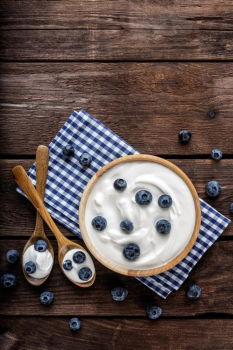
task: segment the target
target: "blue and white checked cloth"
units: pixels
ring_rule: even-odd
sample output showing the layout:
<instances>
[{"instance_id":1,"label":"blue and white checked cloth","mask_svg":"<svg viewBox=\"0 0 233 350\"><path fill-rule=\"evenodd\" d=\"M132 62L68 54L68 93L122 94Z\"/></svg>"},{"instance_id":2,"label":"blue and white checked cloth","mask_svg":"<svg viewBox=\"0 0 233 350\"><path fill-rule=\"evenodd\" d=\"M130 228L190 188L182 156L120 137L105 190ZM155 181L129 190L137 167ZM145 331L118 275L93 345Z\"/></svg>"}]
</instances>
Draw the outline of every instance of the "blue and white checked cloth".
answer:
<instances>
[{"instance_id":1,"label":"blue and white checked cloth","mask_svg":"<svg viewBox=\"0 0 233 350\"><path fill-rule=\"evenodd\" d=\"M102 123L94 118L83 110L77 112L73 112L67 121L63 126L49 145L50 155L48 174L45 195L45 204L53 218L67 227L68 229L81 238L78 221L78 212L80 200L85 187L95 172L109 162L115 159L126 155L140 153L131 146ZM173 290L178 290L188 276L190 272L205 252L216 240L228 225L230 220L218 212L204 201L200 199L202 211L202 219L200 233L194 246L188 255L178 264L170 270L155 276L139 278L137 279L165 299ZM85 150L93 156L93 160L89 168L84 169L79 165L78 158ZM61 149L69 143L75 147L75 156L68 161L64 160ZM29 176L35 185L36 181L35 163L29 171Z\"/></svg>"}]
</instances>

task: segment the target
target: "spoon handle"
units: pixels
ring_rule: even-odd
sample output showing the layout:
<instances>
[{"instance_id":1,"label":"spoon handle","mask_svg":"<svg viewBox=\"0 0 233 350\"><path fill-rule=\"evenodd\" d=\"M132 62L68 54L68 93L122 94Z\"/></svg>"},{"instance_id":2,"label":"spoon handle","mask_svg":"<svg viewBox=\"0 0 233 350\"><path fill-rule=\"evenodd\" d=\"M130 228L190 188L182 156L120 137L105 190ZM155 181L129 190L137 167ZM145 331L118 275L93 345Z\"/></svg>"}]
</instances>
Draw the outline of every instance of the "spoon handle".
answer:
<instances>
[{"instance_id":1,"label":"spoon handle","mask_svg":"<svg viewBox=\"0 0 233 350\"><path fill-rule=\"evenodd\" d=\"M61 247L63 244L70 243L70 241L66 239L66 238L60 231L47 210L37 191L33 185L25 170L22 166L18 165L12 169L12 172L15 178L16 183L19 185L33 205L35 207L56 237L59 246Z\"/></svg>"},{"instance_id":2,"label":"spoon handle","mask_svg":"<svg viewBox=\"0 0 233 350\"><path fill-rule=\"evenodd\" d=\"M39 145L36 152L36 189L40 196L42 200L44 199L44 195L46 183L48 169L49 153L48 147L41 145ZM41 236L44 232L43 226L44 228L43 220L41 216L37 210L35 229L34 234L36 235L38 232Z\"/></svg>"}]
</instances>

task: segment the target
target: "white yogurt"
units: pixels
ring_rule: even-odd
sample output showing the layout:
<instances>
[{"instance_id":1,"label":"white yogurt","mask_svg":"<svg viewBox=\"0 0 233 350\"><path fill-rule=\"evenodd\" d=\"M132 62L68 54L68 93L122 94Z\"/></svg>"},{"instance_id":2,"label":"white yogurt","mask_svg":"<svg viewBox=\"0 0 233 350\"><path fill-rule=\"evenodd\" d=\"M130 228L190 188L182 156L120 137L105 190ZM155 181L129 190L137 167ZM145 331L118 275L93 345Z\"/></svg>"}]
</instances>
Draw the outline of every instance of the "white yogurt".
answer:
<instances>
[{"instance_id":1,"label":"white yogurt","mask_svg":"<svg viewBox=\"0 0 233 350\"><path fill-rule=\"evenodd\" d=\"M47 276L51 271L53 264L53 258L51 254L47 248L45 252L39 252L34 249L34 245L32 245L28 247L23 256L23 265L28 262L31 261L35 263L36 265L36 272L32 273L28 275L37 279L43 278Z\"/></svg>"},{"instance_id":2,"label":"white yogurt","mask_svg":"<svg viewBox=\"0 0 233 350\"><path fill-rule=\"evenodd\" d=\"M163 266L177 256L185 247L189 241L193 233L195 224L196 214L194 202L191 191L183 179L170 169L160 164L147 161L131 161L116 165L103 174L94 185L87 201L85 213L85 223L88 234L93 245L102 257L122 268L129 269L149 269ZM127 243L135 243L139 245L140 249L140 255L136 260L132 261L127 260L123 255L123 248ZM150 191L153 197L152 202L146 206L141 206L135 202L135 196L136 192L144 189ZM159 234L155 228L155 223L160 219L166 219L170 221L171 225L171 231L167 234ZM99 215L103 216L107 221L107 225L106 229L100 232L95 230L91 223L93 218ZM173 201L172 206L166 210L158 206L158 198L163 194L167 194L171 196ZM128 234L121 231L120 226L120 222L126 218L133 222L134 228L133 232ZM123 192L118 191L113 187L113 183L118 178L126 179L127 187Z\"/></svg>"},{"instance_id":3,"label":"white yogurt","mask_svg":"<svg viewBox=\"0 0 233 350\"><path fill-rule=\"evenodd\" d=\"M63 267L63 270L65 274L67 277L75 282L82 283L86 283L92 279L94 275L95 271L95 268L92 259L89 254L81 249L70 249L65 255L63 259L63 264L65 260L71 260L72 262L73 268L70 270L65 270ZM92 275L88 280L84 281L79 278L78 274L79 270L83 267L88 267L91 269L92 273ZM83 263L79 264L73 261L73 254L79 251L84 252L84 253L86 257L85 261Z\"/></svg>"}]
</instances>

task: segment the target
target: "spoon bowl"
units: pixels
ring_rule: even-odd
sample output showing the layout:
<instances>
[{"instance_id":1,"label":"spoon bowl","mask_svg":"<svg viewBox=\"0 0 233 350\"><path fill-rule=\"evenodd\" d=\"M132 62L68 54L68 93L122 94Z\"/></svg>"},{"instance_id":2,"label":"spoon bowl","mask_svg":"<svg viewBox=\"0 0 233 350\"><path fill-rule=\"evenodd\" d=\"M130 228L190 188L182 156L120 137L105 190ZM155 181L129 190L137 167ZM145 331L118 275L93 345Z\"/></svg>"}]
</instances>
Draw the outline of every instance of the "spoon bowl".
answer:
<instances>
[{"instance_id":1,"label":"spoon bowl","mask_svg":"<svg viewBox=\"0 0 233 350\"><path fill-rule=\"evenodd\" d=\"M43 200L45 189L48 169L49 151L46 146L41 145L37 147L36 156L36 179L37 177L36 188L38 193ZM26 250L32 245L34 245L35 241L39 239L46 241L48 249L51 254L54 262L54 252L53 248L44 231L43 220L38 212L37 212L35 228L31 236L25 245L23 250L22 257L24 256ZM31 285L36 286L40 286L46 281L49 276L51 271L45 277L41 278L35 278L32 276L28 275L25 271L23 263L23 257L22 259L22 267L24 275L26 279Z\"/></svg>"},{"instance_id":2,"label":"spoon bowl","mask_svg":"<svg viewBox=\"0 0 233 350\"><path fill-rule=\"evenodd\" d=\"M67 276L64 272L62 264L63 263L63 259L68 250L75 249L79 249L89 255L85 249L80 245L71 241L64 236L59 229L51 217L39 195L32 183L26 172L22 166L17 166L12 169L12 172L15 178L16 183L19 185L33 205L35 207L49 227L54 234L56 238L58 245L58 258L59 264L63 273L71 282L77 286L84 288L90 287L94 283L96 276L96 272L94 271L93 275L90 281L82 283L76 282L69 278Z\"/></svg>"}]
</instances>

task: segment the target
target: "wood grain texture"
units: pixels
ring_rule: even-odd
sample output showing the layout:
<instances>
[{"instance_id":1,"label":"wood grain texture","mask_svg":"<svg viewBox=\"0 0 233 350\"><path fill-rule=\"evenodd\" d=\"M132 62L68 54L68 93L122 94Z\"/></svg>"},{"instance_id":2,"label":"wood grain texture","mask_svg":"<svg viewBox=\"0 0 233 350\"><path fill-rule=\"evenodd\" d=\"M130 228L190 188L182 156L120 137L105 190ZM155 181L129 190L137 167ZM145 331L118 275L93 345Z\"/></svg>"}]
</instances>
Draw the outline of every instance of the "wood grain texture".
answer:
<instances>
[{"instance_id":1,"label":"wood grain texture","mask_svg":"<svg viewBox=\"0 0 233 350\"><path fill-rule=\"evenodd\" d=\"M83 29L126 29L124 28L156 29L160 30L173 28L180 29L214 29L221 30L225 29L232 30L233 21L232 19L233 5L231 0L223 0L220 2L217 0L198 0L194 1L190 0L179 0L173 1L165 0L161 1L141 0L130 0L126 1L122 0L117 1L109 0L106 6L106 1L102 0L90 1L92 0L83 0L77 1L73 0L61 1L31 0L32 1L2 0L0 4L1 21L0 28L5 29L66 29L70 28Z\"/></svg>"},{"instance_id":2,"label":"wood grain texture","mask_svg":"<svg viewBox=\"0 0 233 350\"><path fill-rule=\"evenodd\" d=\"M25 61L29 60L38 61L57 61L61 60L70 61L77 61L81 60L89 62L98 60L107 61L135 61L178 60L225 60L229 61L233 59L233 31L185 30L175 28L170 30L138 29L90 29L40 30L13 30L1 32L0 53L0 60L13 61Z\"/></svg>"},{"instance_id":3,"label":"wood grain texture","mask_svg":"<svg viewBox=\"0 0 233 350\"><path fill-rule=\"evenodd\" d=\"M211 160L199 159L176 159L171 160L184 171L190 178L194 184L200 197L207 201L218 210L230 218L233 216L229 213L229 203L233 201L233 197L232 193L233 189L232 179L233 169L233 160L229 159L222 160L219 162L215 162ZM27 170L32 164L34 160L1 160L0 167L1 180L0 184L1 202L0 229L0 236L9 236L9 238L15 236L29 236L34 228L35 222L35 211L30 202L15 191L16 185L11 174L11 169L18 164L23 165ZM216 179L222 184L222 192L220 196L214 200L208 199L205 194L205 185L208 181ZM224 231L223 235L232 236L233 234L232 225L229 225L228 229ZM70 232L60 225L61 231L67 235L74 236ZM46 233L51 236L50 230L46 228Z\"/></svg>"},{"instance_id":4,"label":"wood grain texture","mask_svg":"<svg viewBox=\"0 0 233 350\"><path fill-rule=\"evenodd\" d=\"M17 64L11 63L1 65L1 82L2 90L0 95L1 127L0 149L2 154L34 154L39 143L48 144L73 110L83 108L105 123L112 129L143 153L154 154L179 154L188 156L194 154L209 154L213 147L218 147L222 149L224 154L232 154L232 145L233 125L232 120L233 98L233 63L111 63L88 63L37 64L26 63ZM190 144L186 146L181 146L178 141L178 131L186 128L190 129L193 135Z\"/></svg>"},{"instance_id":5,"label":"wood grain texture","mask_svg":"<svg viewBox=\"0 0 233 350\"><path fill-rule=\"evenodd\" d=\"M76 333L72 333L68 327L68 317L57 318L53 317L48 318L36 317L32 317L26 318L19 317L15 318L1 318L0 335L0 340L4 350L28 350L40 348L42 350L64 350L74 348L89 350L125 350L132 349L139 350L143 349L148 350L168 350L202 349L209 350L231 350L233 346L232 333L233 320L172 320L160 319L155 321L151 321L146 319L126 319L112 318L114 319L94 318L90 319L82 318L82 328ZM37 325L43 325L42 328Z\"/></svg>"},{"instance_id":6,"label":"wood grain texture","mask_svg":"<svg viewBox=\"0 0 233 350\"><path fill-rule=\"evenodd\" d=\"M18 278L18 286L12 291L1 289L1 296L0 315L32 315L37 316L41 315L46 316L58 315L62 316L75 314L92 316L96 315L101 316L144 316L147 305L152 304L159 304L163 309L163 316L188 316L201 315L207 313L225 313L231 315L233 314L232 292L232 283L229 273L232 269L232 257L233 241L215 243L206 253L194 269L179 291L172 293L167 300L164 300L134 278L121 275L112 272L96 262L96 271L97 275L95 284L91 287L87 289L78 288L69 282L63 275L56 260L55 265L50 277L43 286L37 288L33 287L26 282L20 267L14 267L7 265L4 255L8 248L17 248L21 252L25 242L22 240L1 240L1 263L0 274L6 271L16 271ZM114 302L111 297L110 290L119 285L125 286L128 290L129 294L125 302ZM191 302L185 295L188 286L194 283L200 285L202 289L202 295L200 299ZM45 290L52 290L55 294L55 299L54 304L50 307L45 307L40 305L39 298L40 293ZM55 257L57 251L55 242L53 241L55 252Z\"/></svg>"}]
</instances>

